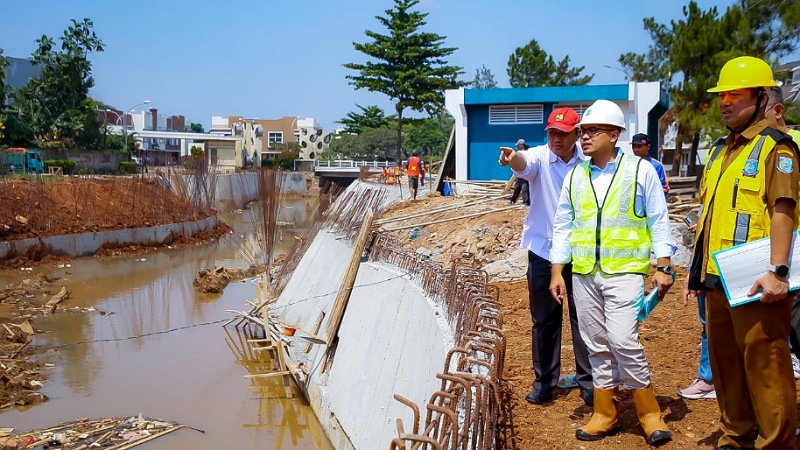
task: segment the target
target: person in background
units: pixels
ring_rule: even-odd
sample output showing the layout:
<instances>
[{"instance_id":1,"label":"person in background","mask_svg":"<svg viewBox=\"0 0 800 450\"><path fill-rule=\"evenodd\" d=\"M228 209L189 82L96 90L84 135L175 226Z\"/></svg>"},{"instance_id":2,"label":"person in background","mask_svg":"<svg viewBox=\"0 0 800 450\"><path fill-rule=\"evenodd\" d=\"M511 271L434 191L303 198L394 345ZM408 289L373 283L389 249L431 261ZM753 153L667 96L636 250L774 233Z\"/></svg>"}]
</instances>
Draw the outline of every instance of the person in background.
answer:
<instances>
[{"instance_id":1,"label":"person in background","mask_svg":"<svg viewBox=\"0 0 800 450\"><path fill-rule=\"evenodd\" d=\"M500 147L501 154L498 163L502 166L509 165L517 178L527 180L533 188L528 211L523 227L521 245L528 250L528 266L527 277L529 296L529 304L532 320L532 358L535 377L532 390L525 398L531 404L541 404L551 401L560 376L561 368L561 342L563 315L563 302L556 302L549 290L551 268L549 260L553 221L560 191L567 173L584 160L584 155L577 144L579 116L572 108L555 108L550 115L545 129L548 137L547 144L528 149L520 149L526 142L519 140L516 151L510 147ZM593 406L594 398L591 370L586 346L578 329L577 315L572 294L572 279L566 286L566 297L572 334L572 345L576 366L576 380L581 392L581 396L586 405ZM568 275L572 269L568 263L563 270Z\"/></svg>"},{"instance_id":2,"label":"person in background","mask_svg":"<svg viewBox=\"0 0 800 450\"><path fill-rule=\"evenodd\" d=\"M758 58L743 56L729 60L721 69L717 83L709 92L719 93L719 107L723 122L731 132L714 143L703 172L700 195L703 206L684 293L684 305L701 290L706 291L706 312L709 355L720 412L718 448L795 449L797 416L795 383L792 373L789 343L792 302L788 297L788 278L793 231L797 223L798 184L800 179L796 144L786 134L769 127L764 117L771 87L776 85L769 64ZM717 265L710 259L715 251L768 237L770 245L769 263L755 280L748 295L762 294L760 300L732 307L727 298Z\"/></svg>"},{"instance_id":3,"label":"person in background","mask_svg":"<svg viewBox=\"0 0 800 450\"><path fill-rule=\"evenodd\" d=\"M554 221L550 257L552 268L550 289L553 297L560 301L565 298L567 291L563 268L572 262L572 280L580 333L588 349L594 383L594 411L590 421L575 432L578 440L595 441L616 433L619 428L619 389L621 384L629 390L647 443L657 445L669 441L672 436L664 421L655 395L649 367L639 337L639 316L652 250L658 263L654 277L660 301L673 283L672 256L677 248L672 239L667 206L658 177L652 165L634 156L623 153L616 145L626 126L625 114L615 102L597 99L584 113L580 123L582 149L590 159L575 167L566 175Z\"/></svg>"},{"instance_id":4,"label":"person in background","mask_svg":"<svg viewBox=\"0 0 800 450\"><path fill-rule=\"evenodd\" d=\"M701 336L701 348L697 376L688 387L678 390L677 394L684 398L693 400L700 399L716 399L716 392L713 383L713 377L709 359L708 342L706 328L706 312L705 308L706 298L705 292L701 292L697 297L698 313L702 327ZM697 228L697 222L690 224L687 223L689 232L695 233ZM701 214L701 209L693 213L692 217L698 219ZM688 306L687 302L684 306Z\"/></svg>"},{"instance_id":5,"label":"person in background","mask_svg":"<svg viewBox=\"0 0 800 450\"><path fill-rule=\"evenodd\" d=\"M655 169L661 183L663 191L665 194L669 192L669 182L662 163L659 161L654 159L649 155L650 147L651 147L649 137L643 133L638 133L633 136L631 143L632 149L634 154L639 157L646 160L652 164Z\"/></svg>"},{"instance_id":6,"label":"person in background","mask_svg":"<svg viewBox=\"0 0 800 450\"><path fill-rule=\"evenodd\" d=\"M525 178L515 177L514 183L514 187L510 203L514 205L521 195L523 203L527 206L530 206L530 198L529 183ZM519 139L516 144L517 151L522 151L530 148L524 139Z\"/></svg>"},{"instance_id":7,"label":"person in background","mask_svg":"<svg viewBox=\"0 0 800 450\"><path fill-rule=\"evenodd\" d=\"M407 161L407 175L409 184L409 188L411 192L412 200L416 199L418 187L419 177L422 163L418 155L417 150L413 150L410 156Z\"/></svg>"},{"instance_id":8,"label":"person in background","mask_svg":"<svg viewBox=\"0 0 800 450\"><path fill-rule=\"evenodd\" d=\"M786 124L784 118L784 108L782 91L780 87L776 86L771 88L765 112L765 118L769 126L789 135L796 145L800 146L800 131L791 129ZM790 337L790 344L792 351L792 365L795 379L800 378L800 296L795 296L793 301Z\"/></svg>"}]
</instances>

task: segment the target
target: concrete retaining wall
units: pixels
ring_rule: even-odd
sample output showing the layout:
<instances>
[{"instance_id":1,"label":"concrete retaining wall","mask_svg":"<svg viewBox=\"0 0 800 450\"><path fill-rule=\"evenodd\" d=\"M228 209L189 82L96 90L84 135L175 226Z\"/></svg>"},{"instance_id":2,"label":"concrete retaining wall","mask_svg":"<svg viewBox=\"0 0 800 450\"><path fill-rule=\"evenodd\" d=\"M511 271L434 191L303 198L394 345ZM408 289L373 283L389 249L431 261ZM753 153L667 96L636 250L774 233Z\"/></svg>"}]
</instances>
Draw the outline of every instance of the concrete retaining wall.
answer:
<instances>
[{"instance_id":1,"label":"concrete retaining wall","mask_svg":"<svg viewBox=\"0 0 800 450\"><path fill-rule=\"evenodd\" d=\"M321 366L326 350L325 345L313 345L309 353L305 353L305 341L295 337L289 351L293 360L310 368L308 392L313 407L335 448L365 450L386 448L396 434L396 419L401 418L410 430L413 418L410 410L392 398L397 393L420 405L426 404L432 393L441 387L435 375L441 370L447 352L453 345L453 338L442 314L418 286L392 266L370 262L361 264L339 332L339 342L329 370L323 374ZM350 245L330 232L322 231L310 246L278 300L271 310L273 315L304 330L313 330L321 313L325 314L318 335L325 337L330 319L330 312L354 249Z\"/></svg>"},{"instance_id":2,"label":"concrete retaining wall","mask_svg":"<svg viewBox=\"0 0 800 450\"><path fill-rule=\"evenodd\" d=\"M216 184L215 199L215 208L219 211L229 211L243 207L248 203L258 198L258 172L240 172L242 173L224 174L218 175ZM282 192L304 194L308 192L305 174L297 172L288 172L284 174L282 181Z\"/></svg>"},{"instance_id":3,"label":"concrete retaining wall","mask_svg":"<svg viewBox=\"0 0 800 450\"><path fill-rule=\"evenodd\" d=\"M167 245L180 236L193 236L201 231L215 227L218 222L217 215L200 221L185 222L153 227L126 229L63 235L4 242L0 242L0 260L21 256L31 258L47 254L59 256L80 257L93 255L102 248L112 248L133 245Z\"/></svg>"}]
</instances>

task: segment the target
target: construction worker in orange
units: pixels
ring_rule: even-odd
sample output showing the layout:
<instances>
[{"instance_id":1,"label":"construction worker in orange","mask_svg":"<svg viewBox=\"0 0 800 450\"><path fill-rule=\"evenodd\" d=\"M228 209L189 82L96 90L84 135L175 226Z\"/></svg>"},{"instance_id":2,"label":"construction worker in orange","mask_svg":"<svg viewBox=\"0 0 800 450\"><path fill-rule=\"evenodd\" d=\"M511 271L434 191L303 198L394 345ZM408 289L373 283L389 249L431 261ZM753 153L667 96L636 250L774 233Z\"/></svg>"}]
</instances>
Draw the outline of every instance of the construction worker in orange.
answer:
<instances>
[{"instance_id":1,"label":"construction worker in orange","mask_svg":"<svg viewBox=\"0 0 800 450\"><path fill-rule=\"evenodd\" d=\"M417 192L421 165L422 163L420 159L416 150L414 150L410 156L407 161L407 173L409 185L409 188L411 192L412 200L416 199Z\"/></svg>"}]
</instances>

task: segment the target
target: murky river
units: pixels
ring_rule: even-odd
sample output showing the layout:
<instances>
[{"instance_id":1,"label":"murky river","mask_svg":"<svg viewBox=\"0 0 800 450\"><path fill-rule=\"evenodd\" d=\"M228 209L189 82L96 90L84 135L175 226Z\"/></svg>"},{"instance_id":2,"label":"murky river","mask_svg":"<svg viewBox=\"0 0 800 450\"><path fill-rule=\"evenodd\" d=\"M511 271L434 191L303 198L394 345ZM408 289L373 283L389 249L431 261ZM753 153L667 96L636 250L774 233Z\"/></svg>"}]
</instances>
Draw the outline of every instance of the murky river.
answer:
<instances>
[{"instance_id":1,"label":"murky river","mask_svg":"<svg viewBox=\"0 0 800 450\"><path fill-rule=\"evenodd\" d=\"M216 266L244 267L256 251L254 222L258 216L247 211L222 215L223 220L234 227L235 237L215 244L176 249L164 249L127 257L89 258L71 261L71 267L42 266L31 272L0 273L0 286L40 272L64 277L57 283L67 285L73 292L63 308L92 307L111 314L63 312L34 321L34 327L47 333L37 335L33 344L54 348L41 354L39 359L56 367L46 369L49 377L43 391L51 400L26 409L13 409L0 414L0 426L23 430L45 428L79 418L125 417L137 414L182 423L205 431L181 430L142 445L142 449L332 449L315 416L299 394L287 399L287 390L278 378L244 378L251 373L264 372L269 363L251 350L233 326L221 327L234 316L225 310L248 310L245 301L255 299L256 286L251 282L229 284L222 294L198 294L191 285L199 270ZM283 201L279 221L302 224L313 211L305 200ZM278 232L275 254L287 251L296 240L289 231Z\"/></svg>"}]
</instances>

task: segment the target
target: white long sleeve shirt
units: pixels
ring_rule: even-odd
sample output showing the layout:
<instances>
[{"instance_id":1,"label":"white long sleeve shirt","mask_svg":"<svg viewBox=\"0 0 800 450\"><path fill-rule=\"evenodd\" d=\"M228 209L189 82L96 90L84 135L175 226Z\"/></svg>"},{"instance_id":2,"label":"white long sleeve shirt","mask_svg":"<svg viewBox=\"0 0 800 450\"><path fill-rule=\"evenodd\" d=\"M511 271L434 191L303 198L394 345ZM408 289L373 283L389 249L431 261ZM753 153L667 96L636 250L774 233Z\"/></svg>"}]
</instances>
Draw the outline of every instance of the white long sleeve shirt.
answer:
<instances>
[{"instance_id":1,"label":"white long sleeve shirt","mask_svg":"<svg viewBox=\"0 0 800 450\"><path fill-rule=\"evenodd\" d=\"M521 243L521 247L526 249L545 259L549 259L553 222L563 182L568 172L574 167L585 160L582 150L576 142L574 155L567 163L553 153L546 144L517 152L524 156L527 164L525 169L519 172L512 169L514 175L529 181L530 206L524 222Z\"/></svg>"},{"instance_id":2,"label":"white long sleeve shirt","mask_svg":"<svg viewBox=\"0 0 800 450\"><path fill-rule=\"evenodd\" d=\"M670 257L674 254L677 248L672 238L666 201L658 175L651 164L641 164L637 174L636 191L634 203L635 212L639 216L646 215L647 221L647 227L650 233L652 251L657 258ZM566 264L571 262L571 235L573 228L574 213L570 197L569 183L565 183L562 187L553 225L552 246L550 250L550 262L557 264ZM604 169L589 163L591 181L598 199L598 205L602 205L617 168L617 159L607 163ZM627 154L626 158L636 158L636 156Z\"/></svg>"}]
</instances>

